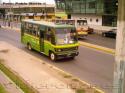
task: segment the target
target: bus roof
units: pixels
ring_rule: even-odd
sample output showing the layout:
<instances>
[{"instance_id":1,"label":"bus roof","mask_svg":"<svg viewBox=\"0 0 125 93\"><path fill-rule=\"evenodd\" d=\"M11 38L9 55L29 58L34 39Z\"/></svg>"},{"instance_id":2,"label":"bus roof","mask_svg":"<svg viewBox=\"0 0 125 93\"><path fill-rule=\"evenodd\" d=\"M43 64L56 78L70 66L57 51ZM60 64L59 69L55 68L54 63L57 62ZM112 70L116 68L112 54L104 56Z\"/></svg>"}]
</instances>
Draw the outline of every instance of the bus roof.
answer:
<instances>
[{"instance_id":1,"label":"bus roof","mask_svg":"<svg viewBox=\"0 0 125 93\"><path fill-rule=\"evenodd\" d=\"M26 19L21 22L26 22L35 24L47 26L57 28L63 28L63 27L67 28L71 27L75 27L75 26L67 24L63 24L59 23L57 24L53 22L50 22L42 20L38 21L31 19Z\"/></svg>"}]
</instances>

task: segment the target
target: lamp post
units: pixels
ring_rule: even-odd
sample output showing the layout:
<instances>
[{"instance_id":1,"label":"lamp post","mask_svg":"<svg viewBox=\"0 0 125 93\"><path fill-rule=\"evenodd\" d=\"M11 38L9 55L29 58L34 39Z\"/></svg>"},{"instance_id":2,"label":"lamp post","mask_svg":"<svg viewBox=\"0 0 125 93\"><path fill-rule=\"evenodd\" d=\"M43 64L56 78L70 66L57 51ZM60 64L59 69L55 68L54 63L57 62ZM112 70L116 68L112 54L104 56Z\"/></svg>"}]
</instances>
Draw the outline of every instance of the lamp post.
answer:
<instances>
[{"instance_id":1,"label":"lamp post","mask_svg":"<svg viewBox=\"0 0 125 93\"><path fill-rule=\"evenodd\" d=\"M116 58L115 58L116 60L114 70L115 70L114 73L114 82L113 93L125 93L125 9L124 11L125 7L125 0L118 0L118 27L117 34L117 38L116 42L117 40L116 47Z\"/></svg>"}]
</instances>

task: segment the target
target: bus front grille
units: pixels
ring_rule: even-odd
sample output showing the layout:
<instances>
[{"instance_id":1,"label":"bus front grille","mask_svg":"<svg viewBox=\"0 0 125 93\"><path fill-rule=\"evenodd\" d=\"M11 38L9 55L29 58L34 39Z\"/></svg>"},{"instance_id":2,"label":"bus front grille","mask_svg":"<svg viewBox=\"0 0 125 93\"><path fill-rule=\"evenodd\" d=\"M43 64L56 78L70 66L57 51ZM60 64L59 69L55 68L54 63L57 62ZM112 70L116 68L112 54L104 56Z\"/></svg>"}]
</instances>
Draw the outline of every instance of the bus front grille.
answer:
<instances>
[{"instance_id":1,"label":"bus front grille","mask_svg":"<svg viewBox=\"0 0 125 93\"><path fill-rule=\"evenodd\" d=\"M70 51L77 50L77 47L73 47L71 48L66 48L60 49L63 51Z\"/></svg>"}]
</instances>

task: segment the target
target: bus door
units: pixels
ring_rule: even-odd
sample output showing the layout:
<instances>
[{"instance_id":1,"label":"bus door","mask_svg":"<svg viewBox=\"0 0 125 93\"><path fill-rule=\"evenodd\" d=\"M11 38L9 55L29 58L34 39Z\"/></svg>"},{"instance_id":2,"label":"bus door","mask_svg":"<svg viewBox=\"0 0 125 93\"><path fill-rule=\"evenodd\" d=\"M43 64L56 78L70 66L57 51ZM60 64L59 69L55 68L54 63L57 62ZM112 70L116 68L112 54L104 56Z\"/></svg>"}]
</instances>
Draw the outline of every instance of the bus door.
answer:
<instances>
[{"instance_id":1,"label":"bus door","mask_svg":"<svg viewBox=\"0 0 125 93\"><path fill-rule=\"evenodd\" d=\"M44 52L44 44L45 34L46 28L45 27L41 27L40 30L40 51L43 52Z\"/></svg>"}]
</instances>

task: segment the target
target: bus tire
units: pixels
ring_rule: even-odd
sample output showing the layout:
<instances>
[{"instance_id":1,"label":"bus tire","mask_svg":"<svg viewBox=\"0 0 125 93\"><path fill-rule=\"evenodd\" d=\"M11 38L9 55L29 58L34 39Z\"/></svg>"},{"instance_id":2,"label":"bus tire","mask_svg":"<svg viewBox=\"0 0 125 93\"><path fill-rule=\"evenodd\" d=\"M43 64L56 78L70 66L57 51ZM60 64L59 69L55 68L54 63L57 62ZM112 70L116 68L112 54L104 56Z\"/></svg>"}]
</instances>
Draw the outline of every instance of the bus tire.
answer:
<instances>
[{"instance_id":1,"label":"bus tire","mask_svg":"<svg viewBox=\"0 0 125 93\"><path fill-rule=\"evenodd\" d=\"M32 50L31 44L27 43L27 46L28 50Z\"/></svg>"},{"instance_id":2,"label":"bus tire","mask_svg":"<svg viewBox=\"0 0 125 93\"><path fill-rule=\"evenodd\" d=\"M50 58L52 61L56 61L56 59L57 59L55 54L52 52L50 52Z\"/></svg>"},{"instance_id":3,"label":"bus tire","mask_svg":"<svg viewBox=\"0 0 125 93\"><path fill-rule=\"evenodd\" d=\"M75 56L73 56L69 58L73 59L71 60L75 59Z\"/></svg>"}]
</instances>

